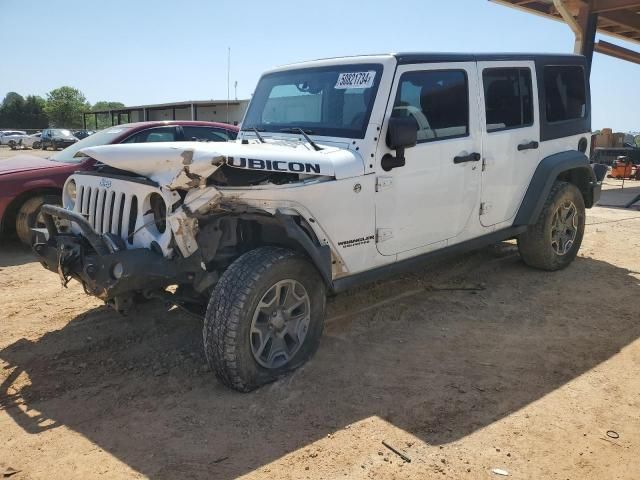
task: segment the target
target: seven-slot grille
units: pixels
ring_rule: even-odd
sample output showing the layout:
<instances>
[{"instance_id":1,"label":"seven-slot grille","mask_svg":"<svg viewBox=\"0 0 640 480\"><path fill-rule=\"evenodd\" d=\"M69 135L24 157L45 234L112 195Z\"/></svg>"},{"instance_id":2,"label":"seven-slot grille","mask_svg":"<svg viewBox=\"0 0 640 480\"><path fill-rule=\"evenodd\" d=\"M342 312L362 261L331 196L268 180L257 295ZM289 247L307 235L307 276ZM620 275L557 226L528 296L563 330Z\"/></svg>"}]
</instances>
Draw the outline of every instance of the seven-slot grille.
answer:
<instances>
[{"instance_id":1,"label":"seven-slot grille","mask_svg":"<svg viewBox=\"0 0 640 480\"><path fill-rule=\"evenodd\" d=\"M76 210L86 218L97 233L105 233L109 232L122 238L132 244L138 213L138 202L135 194L116 191L102 186L94 187L86 185L77 185Z\"/></svg>"},{"instance_id":2,"label":"seven-slot grille","mask_svg":"<svg viewBox=\"0 0 640 480\"><path fill-rule=\"evenodd\" d=\"M81 214L98 234L110 233L124 239L127 248L155 248L160 247L165 257L170 258L174 251L171 247L172 233L171 228L159 228L154 218L151 200L156 195L164 200L165 196L159 187L148 182L103 176L88 172L74 174L66 181L75 183L75 198L69 196L70 189L65 187L63 193L63 203L65 207ZM83 231L72 222L71 229L73 233L81 235Z\"/></svg>"}]
</instances>

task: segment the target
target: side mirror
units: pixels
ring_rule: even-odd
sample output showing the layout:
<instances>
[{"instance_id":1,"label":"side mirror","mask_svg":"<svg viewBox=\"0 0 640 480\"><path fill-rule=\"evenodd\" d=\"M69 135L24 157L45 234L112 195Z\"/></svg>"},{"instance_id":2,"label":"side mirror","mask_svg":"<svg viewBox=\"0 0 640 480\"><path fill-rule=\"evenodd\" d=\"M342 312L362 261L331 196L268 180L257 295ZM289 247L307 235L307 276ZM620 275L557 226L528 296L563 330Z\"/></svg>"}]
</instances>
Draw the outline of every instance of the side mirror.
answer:
<instances>
[{"instance_id":1,"label":"side mirror","mask_svg":"<svg viewBox=\"0 0 640 480\"><path fill-rule=\"evenodd\" d=\"M405 165L405 160L404 153L405 149L415 146L417 142L417 123L413 117L390 117L387 133L386 143L389 148L396 151L396 155L387 154L382 157L381 164L383 170L388 171L394 168L400 167Z\"/></svg>"}]
</instances>

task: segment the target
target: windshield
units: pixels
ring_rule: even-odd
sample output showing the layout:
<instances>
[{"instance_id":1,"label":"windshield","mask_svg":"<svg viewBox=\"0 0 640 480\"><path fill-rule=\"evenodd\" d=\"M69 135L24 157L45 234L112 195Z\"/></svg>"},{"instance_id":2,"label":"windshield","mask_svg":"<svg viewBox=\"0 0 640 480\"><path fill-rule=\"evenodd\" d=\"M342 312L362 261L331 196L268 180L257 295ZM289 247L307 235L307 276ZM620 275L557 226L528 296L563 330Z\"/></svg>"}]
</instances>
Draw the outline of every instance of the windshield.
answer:
<instances>
[{"instance_id":1,"label":"windshield","mask_svg":"<svg viewBox=\"0 0 640 480\"><path fill-rule=\"evenodd\" d=\"M311 135L330 136L352 138L364 138L382 72L382 64L357 64L283 71L264 75L258 84L241 129L250 131L255 128L260 131L292 133L292 129L301 128Z\"/></svg>"},{"instance_id":2,"label":"windshield","mask_svg":"<svg viewBox=\"0 0 640 480\"><path fill-rule=\"evenodd\" d=\"M65 137L72 136L72 134L69 130L63 129L55 129L51 131L53 137L54 136L58 136Z\"/></svg>"},{"instance_id":3,"label":"windshield","mask_svg":"<svg viewBox=\"0 0 640 480\"><path fill-rule=\"evenodd\" d=\"M50 157L50 160L68 163L79 163L84 160L87 156L78 151L84 148L109 144L117 137L132 129L125 127L113 127L98 132L77 142L61 151L56 153Z\"/></svg>"}]
</instances>

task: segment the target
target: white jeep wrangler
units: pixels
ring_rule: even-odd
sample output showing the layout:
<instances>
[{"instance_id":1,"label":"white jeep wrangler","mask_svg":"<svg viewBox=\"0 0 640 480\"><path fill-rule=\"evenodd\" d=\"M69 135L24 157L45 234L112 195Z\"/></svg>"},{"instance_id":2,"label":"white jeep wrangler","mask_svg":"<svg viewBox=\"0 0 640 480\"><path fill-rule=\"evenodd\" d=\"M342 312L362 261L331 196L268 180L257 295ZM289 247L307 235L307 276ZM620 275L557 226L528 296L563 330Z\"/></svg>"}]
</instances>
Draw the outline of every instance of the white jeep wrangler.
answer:
<instances>
[{"instance_id":1,"label":"white jeep wrangler","mask_svg":"<svg viewBox=\"0 0 640 480\"><path fill-rule=\"evenodd\" d=\"M192 308L205 305L204 342L207 359L223 383L244 392L273 380L306 362L317 348L322 333L326 295L425 265L431 259L516 237L524 263L549 271L565 267L575 259L584 233L585 213L599 198L600 184L585 155L590 141L590 98L584 57L571 55L427 54L380 55L330 59L287 66L267 72L258 83L236 143L177 143L114 145L87 148L82 151L102 163L98 172L76 173L65 184L62 207L43 206L46 230L40 230L34 251L46 266L60 275L64 285L73 277L89 292L124 312L140 298L159 296ZM71 221L71 231L58 232L53 216Z\"/></svg>"}]
</instances>

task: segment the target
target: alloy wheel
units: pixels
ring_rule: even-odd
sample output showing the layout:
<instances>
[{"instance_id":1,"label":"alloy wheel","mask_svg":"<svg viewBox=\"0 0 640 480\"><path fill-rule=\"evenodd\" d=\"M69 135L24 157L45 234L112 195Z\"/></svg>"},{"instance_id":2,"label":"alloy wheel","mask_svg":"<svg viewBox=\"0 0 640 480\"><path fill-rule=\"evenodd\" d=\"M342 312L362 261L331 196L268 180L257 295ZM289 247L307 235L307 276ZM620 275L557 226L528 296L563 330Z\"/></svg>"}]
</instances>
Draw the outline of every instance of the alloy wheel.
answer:
<instances>
[{"instance_id":1,"label":"alloy wheel","mask_svg":"<svg viewBox=\"0 0 640 480\"><path fill-rule=\"evenodd\" d=\"M551 244L556 254L561 256L565 255L571 250L578 232L579 217L577 208L572 201L565 201L556 211L552 219L551 236Z\"/></svg>"},{"instance_id":2,"label":"alloy wheel","mask_svg":"<svg viewBox=\"0 0 640 480\"><path fill-rule=\"evenodd\" d=\"M275 369L287 364L294 356L303 344L309 328L311 309L309 294L301 283L292 279L287 279L278 282L268 289L260 301L254 313L249 334L252 353L256 361L262 366L269 369Z\"/></svg>"}]
</instances>

